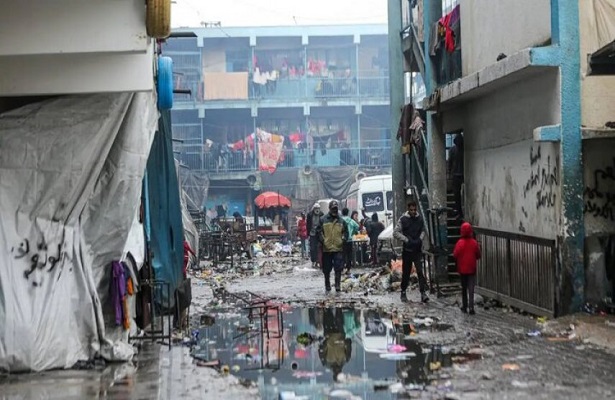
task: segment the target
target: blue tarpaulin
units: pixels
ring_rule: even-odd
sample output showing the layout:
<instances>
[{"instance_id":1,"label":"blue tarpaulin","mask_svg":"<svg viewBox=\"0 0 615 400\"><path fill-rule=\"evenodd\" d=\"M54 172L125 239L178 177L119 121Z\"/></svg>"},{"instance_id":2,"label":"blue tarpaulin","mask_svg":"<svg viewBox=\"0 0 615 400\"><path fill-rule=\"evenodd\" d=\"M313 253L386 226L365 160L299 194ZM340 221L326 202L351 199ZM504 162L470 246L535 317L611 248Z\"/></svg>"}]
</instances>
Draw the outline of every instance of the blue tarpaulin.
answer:
<instances>
[{"instance_id":1,"label":"blue tarpaulin","mask_svg":"<svg viewBox=\"0 0 615 400\"><path fill-rule=\"evenodd\" d=\"M161 116L159 120L159 128L155 135L148 160L146 174L143 184L143 189L145 209L146 235L151 258L150 259L156 280L169 282L172 295L178 287L182 280L183 258L183 241L184 235L183 228L178 177L175 165L172 142L171 120L170 111L161 111ZM158 299L166 303L166 299Z\"/></svg>"}]
</instances>

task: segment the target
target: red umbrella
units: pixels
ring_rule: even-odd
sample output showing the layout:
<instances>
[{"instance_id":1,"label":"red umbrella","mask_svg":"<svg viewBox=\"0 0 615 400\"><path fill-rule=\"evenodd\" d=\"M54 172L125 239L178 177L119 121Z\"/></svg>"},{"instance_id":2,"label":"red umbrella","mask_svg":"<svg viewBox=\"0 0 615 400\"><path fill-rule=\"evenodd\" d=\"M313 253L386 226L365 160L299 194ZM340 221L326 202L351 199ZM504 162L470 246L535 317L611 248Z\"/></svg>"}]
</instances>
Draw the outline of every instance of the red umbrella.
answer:
<instances>
[{"instance_id":1,"label":"red umbrella","mask_svg":"<svg viewBox=\"0 0 615 400\"><path fill-rule=\"evenodd\" d=\"M291 207L291 201L284 196L274 192L264 192L255 198L255 203L258 208L262 209L266 208L281 207Z\"/></svg>"}]
</instances>

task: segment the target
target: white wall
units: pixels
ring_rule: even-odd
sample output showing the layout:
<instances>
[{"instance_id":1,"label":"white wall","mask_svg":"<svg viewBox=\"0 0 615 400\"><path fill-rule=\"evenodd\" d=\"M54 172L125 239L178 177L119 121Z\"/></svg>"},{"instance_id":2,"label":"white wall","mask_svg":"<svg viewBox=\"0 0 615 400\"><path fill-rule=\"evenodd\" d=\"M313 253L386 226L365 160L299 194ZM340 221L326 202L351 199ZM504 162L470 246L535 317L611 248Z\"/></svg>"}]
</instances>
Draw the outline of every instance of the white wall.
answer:
<instances>
[{"instance_id":1,"label":"white wall","mask_svg":"<svg viewBox=\"0 0 615 400\"><path fill-rule=\"evenodd\" d=\"M615 14L607 15L602 15L595 13L599 9L594 9L595 1L580 1L580 25L579 23L581 47L580 51L582 74L582 124L587 127L597 128L604 126L606 122L615 120L615 79L615 75L588 76L588 55L593 53L606 43L603 37L601 41L599 36L605 36L609 41L615 40L614 32L615 26ZM611 29L598 33L598 26L606 27L597 23L597 19L605 19L610 22Z\"/></svg>"},{"instance_id":2,"label":"white wall","mask_svg":"<svg viewBox=\"0 0 615 400\"><path fill-rule=\"evenodd\" d=\"M466 147L465 165L466 169L466 213L471 222L482 227L555 239L559 225L559 211L561 207L559 145L551 143L534 143L533 130L538 127L560 123L559 110L559 75L556 70L510 86L469 104L464 110L465 116L463 125Z\"/></svg>"},{"instance_id":3,"label":"white wall","mask_svg":"<svg viewBox=\"0 0 615 400\"><path fill-rule=\"evenodd\" d=\"M4 1L0 21L0 96L23 96L105 92L152 91L154 86L153 41L147 36L145 24L145 8L143 0L117 0L95 1L73 0L9 0Z\"/></svg>"},{"instance_id":4,"label":"white wall","mask_svg":"<svg viewBox=\"0 0 615 400\"><path fill-rule=\"evenodd\" d=\"M461 12L462 64L463 76L476 72L496 62L498 55L502 53L509 55L526 48L543 44L551 38L550 6L550 0L461 0Z\"/></svg>"}]
</instances>

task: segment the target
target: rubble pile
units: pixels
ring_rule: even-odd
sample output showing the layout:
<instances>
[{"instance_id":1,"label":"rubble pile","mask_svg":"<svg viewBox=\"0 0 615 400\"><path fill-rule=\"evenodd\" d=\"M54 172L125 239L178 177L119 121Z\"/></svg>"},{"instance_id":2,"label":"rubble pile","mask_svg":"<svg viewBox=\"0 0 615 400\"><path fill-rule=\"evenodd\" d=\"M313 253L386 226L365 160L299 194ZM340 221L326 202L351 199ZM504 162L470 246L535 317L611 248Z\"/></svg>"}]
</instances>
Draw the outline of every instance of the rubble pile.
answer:
<instances>
[{"instance_id":1,"label":"rubble pile","mask_svg":"<svg viewBox=\"0 0 615 400\"><path fill-rule=\"evenodd\" d=\"M371 294L383 294L392 291L399 291L401 285L402 271L401 261L393 261L390 267L385 267L360 273L352 273L343 278L341 287L344 292L360 292L367 296ZM418 284L418 278L416 272L413 267L410 278L412 286Z\"/></svg>"}]
</instances>

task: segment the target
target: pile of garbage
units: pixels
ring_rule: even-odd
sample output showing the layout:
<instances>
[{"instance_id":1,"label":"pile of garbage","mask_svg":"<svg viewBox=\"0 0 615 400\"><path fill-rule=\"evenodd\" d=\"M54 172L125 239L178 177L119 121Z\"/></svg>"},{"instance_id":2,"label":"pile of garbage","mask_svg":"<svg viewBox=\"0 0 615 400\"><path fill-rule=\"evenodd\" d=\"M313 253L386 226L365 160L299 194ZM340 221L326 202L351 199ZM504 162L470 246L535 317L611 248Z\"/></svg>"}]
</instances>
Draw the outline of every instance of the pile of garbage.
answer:
<instances>
[{"instance_id":1,"label":"pile of garbage","mask_svg":"<svg viewBox=\"0 0 615 400\"><path fill-rule=\"evenodd\" d=\"M362 273L352 273L343 278L341 286L342 290L346 292L361 292L365 295L376 294L381 294L392 291L398 291L401 285L402 271L402 265L401 261L393 261L390 267L386 267ZM413 267L410 278L411 284L416 285L419 281L415 270Z\"/></svg>"},{"instance_id":2,"label":"pile of garbage","mask_svg":"<svg viewBox=\"0 0 615 400\"><path fill-rule=\"evenodd\" d=\"M271 257L299 257L301 253L300 248L300 242L294 243L284 238L280 240L275 240L259 238L259 240L252 244L253 255L258 258Z\"/></svg>"}]
</instances>

